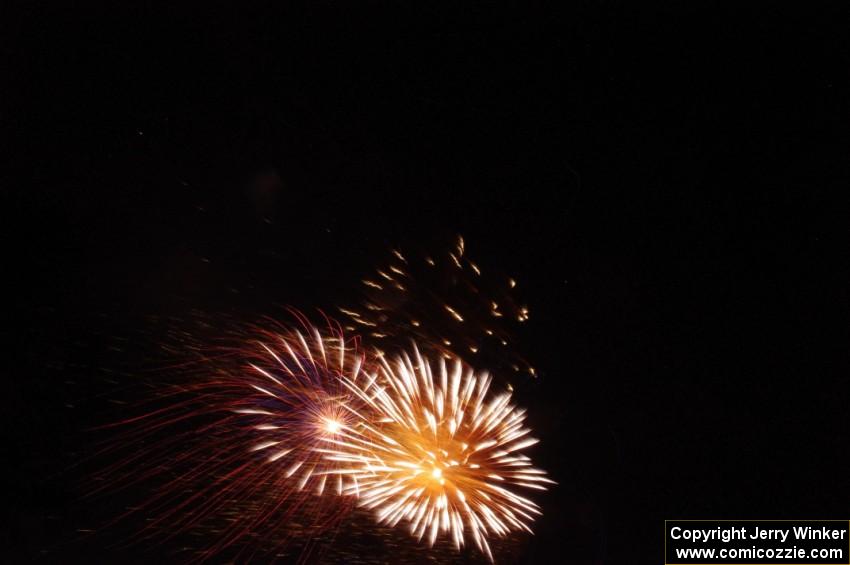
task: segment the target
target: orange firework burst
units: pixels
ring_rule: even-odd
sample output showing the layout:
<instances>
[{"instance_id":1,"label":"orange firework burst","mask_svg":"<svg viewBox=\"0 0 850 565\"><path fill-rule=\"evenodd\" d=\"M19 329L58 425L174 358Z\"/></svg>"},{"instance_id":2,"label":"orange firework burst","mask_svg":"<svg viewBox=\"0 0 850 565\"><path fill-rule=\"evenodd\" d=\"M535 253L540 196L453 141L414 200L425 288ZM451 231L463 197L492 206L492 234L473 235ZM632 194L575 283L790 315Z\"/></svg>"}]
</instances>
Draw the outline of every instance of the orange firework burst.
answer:
<instances>
[{"instance_id":1,"label":"orange firework burst","mask_svg":"<svg viewBox=\"0 0 850 565\"><path fill-rule=\"evenodd\" d=\"M382 358L379 368L375 373L358 381L343 376L344 384L365 406L372 416L345 427L339 437L326 439L327 448L320 449L328 459L343 466L328 473L350 477L350 491L358 496L361 506L375 510L378 522L393 526L404 520L409 524L410 532L420 540L426 535L431 546L440 534L451 535L456 547L463 545L465 533L469 533L479 549L493 559L487 539L489 535L504 536L514 530L530 530L528 525L540 511L534 502L514 492L513 487L545 490L545 484L552 483L541 470L535 469L522 450L537 442L524 425L525 413L510 403L510 393L488 395L490 376L477 373L455 358L449 367L442 356L434 367L414 346L413 358L404 353L391 363Z\"/></svg>"}]
</instances>

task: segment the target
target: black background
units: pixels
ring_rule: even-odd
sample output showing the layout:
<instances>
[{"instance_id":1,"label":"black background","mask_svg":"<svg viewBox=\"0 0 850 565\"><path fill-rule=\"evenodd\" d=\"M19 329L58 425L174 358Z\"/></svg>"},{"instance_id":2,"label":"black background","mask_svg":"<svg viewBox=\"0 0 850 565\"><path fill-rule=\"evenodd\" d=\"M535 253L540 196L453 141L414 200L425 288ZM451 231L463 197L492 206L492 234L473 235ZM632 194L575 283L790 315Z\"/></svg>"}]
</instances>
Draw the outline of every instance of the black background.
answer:
<instances>
[{"instance_id":1,"label":"black background","mask_svg":"<svg viewBox=\"0 0 850 565\"><path fill-rule=\"evenodd\" d=\"M515 274L532 311L523 345L543 375L526 390L532 426L543 441L533 454L560 484L543 501L544 513L521 557L525 562L656 563L662 559L664 518L846 518L850 496L846 474L848 383L848 56L846 7L673 3L570 2L558 9L512 3L278 3L193 5L22 3L4 8L2 142L6 226L5 298L14 319L5 332L9 351L3 379L6 541L14 561L125 562L168 558L116 548L100 536L69 544L75 530L90 527L88 512L76 499L73 472L61 473L87 441L79 431L104 416L87 411L87 396L116 363L131 373L144 349L115 339L144 332L150 315L182 317L195 310L249 316L282 304L327 308L353 296L353 284L395 244L427 245L458 231L480 262Z\"/></svg>"}]
</instances>

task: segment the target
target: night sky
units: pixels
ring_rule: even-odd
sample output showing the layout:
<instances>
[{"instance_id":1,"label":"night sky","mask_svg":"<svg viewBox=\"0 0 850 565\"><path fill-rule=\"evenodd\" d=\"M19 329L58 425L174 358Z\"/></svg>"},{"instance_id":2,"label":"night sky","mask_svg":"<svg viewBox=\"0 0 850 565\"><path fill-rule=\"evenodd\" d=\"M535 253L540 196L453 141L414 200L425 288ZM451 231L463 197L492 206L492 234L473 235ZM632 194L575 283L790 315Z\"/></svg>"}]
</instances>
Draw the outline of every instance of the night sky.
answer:
<instances>
[{"instance_id":1,"label":"night sky","mask_svg":"<svg viewBox=\"0 0 850 565\"><path fill-rule=\"evenodd\" d=\"M165 547L124 547L122 529L80 535L108 518L109 508L80 500L81 456L91 452L89 428L120 417L121 407L108 401L135 373L150 369L164 326L280 315L286 306L329 310L358 298L359 282L394 247L435 249L459 233L479 263L515 277L532 314L516 344L541 373L517 391L540 443L530 454L560 484L539 499L544 515L508 558L523 563L661 563L664 518L847 518L850 490L846 462L850 397L847 263L850 251L848 177L848 10L842 3L748 8L734 4L571 2L557 10L519 4L303 3L280 1L227 6L74 5L43 3L4 9L2 127L5 262L8 355L3 377L4 532L10 562L88 563L181 562ZM375 562L395 562L384 545L360 540ZM428 560L428 550L413 543L409 559Z\"/></svg>"}]
</instances>

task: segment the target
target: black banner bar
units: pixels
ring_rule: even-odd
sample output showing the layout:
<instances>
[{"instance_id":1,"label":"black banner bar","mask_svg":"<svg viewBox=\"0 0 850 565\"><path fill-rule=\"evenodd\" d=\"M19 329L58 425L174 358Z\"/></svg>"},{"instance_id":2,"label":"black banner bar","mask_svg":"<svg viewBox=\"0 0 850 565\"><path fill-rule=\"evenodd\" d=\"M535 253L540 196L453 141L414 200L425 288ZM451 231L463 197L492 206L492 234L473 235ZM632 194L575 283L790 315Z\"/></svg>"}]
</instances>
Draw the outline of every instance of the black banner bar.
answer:
<instances>
[{"instance_id":1,"label":"black banner bar","mask_svg":"<svg viewBox=\"0 0 850 565\"><path fill-rule=\"evenodd\" d=\"M850 565L850 521L806 520L666 520L665 525L665 564L670 565L701 565L705 564L748 565L775 565L779 564L816 565Z\"/></svg>"}]
</instances>

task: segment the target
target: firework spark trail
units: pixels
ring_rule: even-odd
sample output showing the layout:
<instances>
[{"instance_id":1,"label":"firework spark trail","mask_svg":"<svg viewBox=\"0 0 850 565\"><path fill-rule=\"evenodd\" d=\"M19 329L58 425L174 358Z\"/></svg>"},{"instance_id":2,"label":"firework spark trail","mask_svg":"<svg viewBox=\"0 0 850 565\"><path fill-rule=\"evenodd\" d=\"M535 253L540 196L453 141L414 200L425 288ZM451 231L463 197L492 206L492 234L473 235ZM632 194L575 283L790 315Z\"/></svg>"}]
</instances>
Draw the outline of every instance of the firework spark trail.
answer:
<instances>
[{"instance_id":1,"label":"firework spark trail","mask_svg":"<svg viewBox=\"0 0 850 565\"><path fill-rule=\"evenodd\" d=\"M510 373L537 375L535 369L516 352L515 336L518 325L529 320L529 309L518 301L516 294L517 283L513 278L498 275L481 267L469 257L464 239L459 235L449 249L439 254L408 255L394 249L388 262L362 281L365 300L358 307L338 308L348 321L347 331L359 331L383 348L403 347L413 337L426 351L459 357L477 368L498 369L501 376Z\"/></svg>"},{"instance_id":2,"label":"firework spark trail","mask_svg":"<svg viewBox=\"0 0 850 565\"><path fill-rule=\"evenodd\" d=\"M464 545L465 533L469 533L477 546L492 562L493 556L487 539L489 535L504 536L515 530L531 531L528 524L541 512L533 501L514 492L514 487L543 490L551 483L543 471L533 468L530 459L521 451L537 442L524 425L525 412L510 404L510 394L488 395L491 378L486 374L477 374L456 358L449 366L441 355L435 366L414 347L412 356L404 354L389 362L382 356L378 371L358 381L342 376L346 387L367 407L371 415L343 428L338 437L323 439L326 446L317 448L330 461L341 465L327 474L348 477L351 481L347 492L357 495L360 505L375 511L378 522L394 526L405 519L411 533L420 540L426 536L432 546L439 535L450 535L457 549Z\"/></svg>"}]
</instances>

